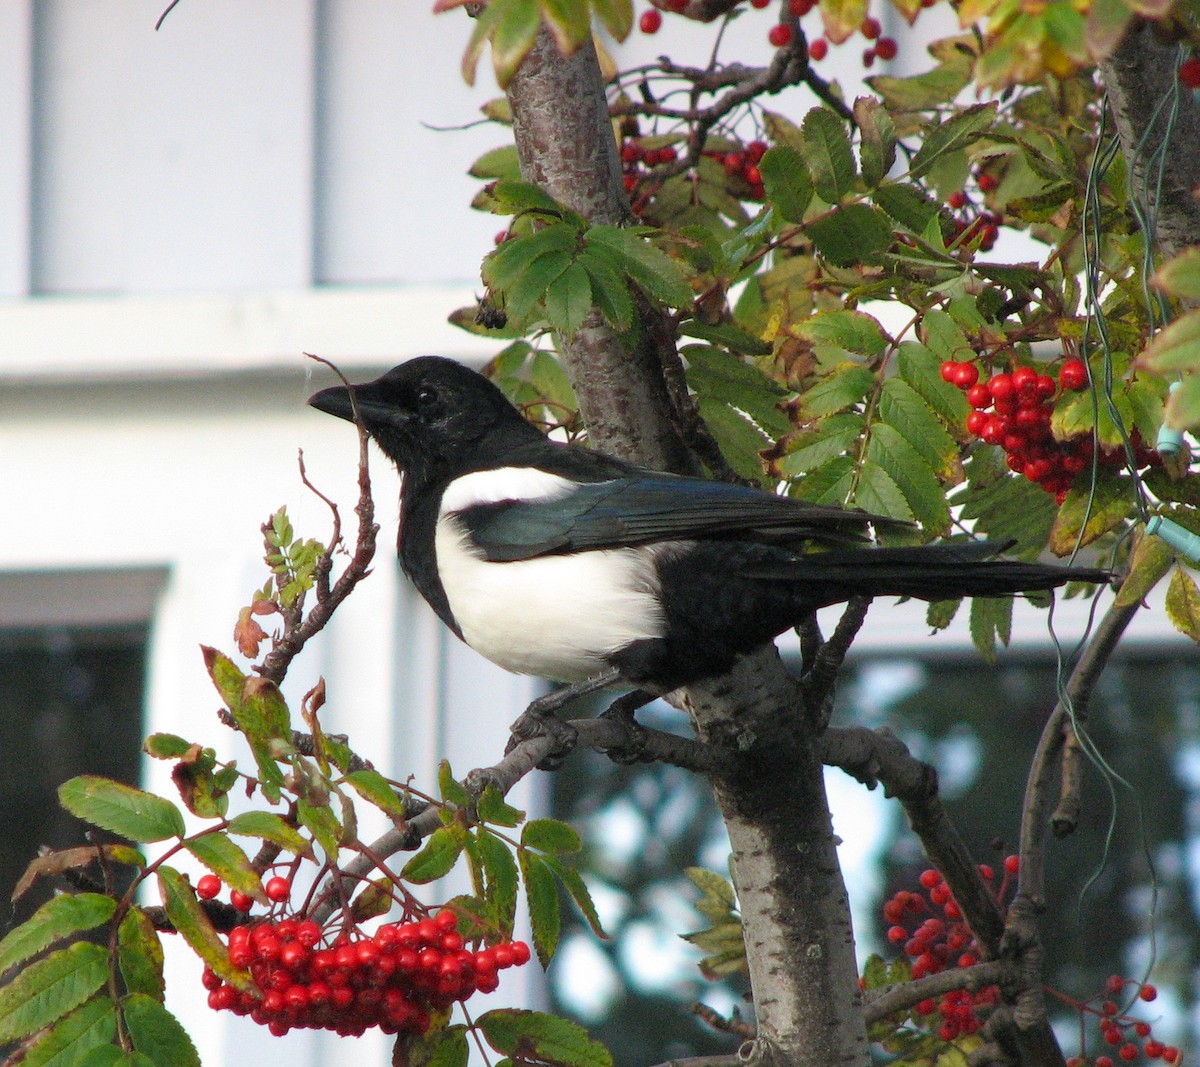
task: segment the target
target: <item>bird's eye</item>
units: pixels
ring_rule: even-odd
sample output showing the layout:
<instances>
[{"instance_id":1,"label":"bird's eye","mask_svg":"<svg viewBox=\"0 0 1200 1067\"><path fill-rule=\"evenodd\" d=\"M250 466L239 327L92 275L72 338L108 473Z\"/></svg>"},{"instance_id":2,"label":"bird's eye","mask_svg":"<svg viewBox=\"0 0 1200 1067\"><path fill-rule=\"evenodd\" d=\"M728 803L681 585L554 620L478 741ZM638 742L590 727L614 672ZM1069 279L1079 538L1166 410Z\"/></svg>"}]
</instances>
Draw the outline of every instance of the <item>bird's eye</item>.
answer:
<instances>
[{"instance_id":1,"label":"bird's eye","mask_svg":"<svg viewBox=\"0 0 1200 1067\"><path fill-rule=\"evenodd\" d=\"M418 407L426 410L434 406L439 398L436 390L429 386L422 386L418 388L416 395L416 402Z\"/></svg>"}]
</instances>

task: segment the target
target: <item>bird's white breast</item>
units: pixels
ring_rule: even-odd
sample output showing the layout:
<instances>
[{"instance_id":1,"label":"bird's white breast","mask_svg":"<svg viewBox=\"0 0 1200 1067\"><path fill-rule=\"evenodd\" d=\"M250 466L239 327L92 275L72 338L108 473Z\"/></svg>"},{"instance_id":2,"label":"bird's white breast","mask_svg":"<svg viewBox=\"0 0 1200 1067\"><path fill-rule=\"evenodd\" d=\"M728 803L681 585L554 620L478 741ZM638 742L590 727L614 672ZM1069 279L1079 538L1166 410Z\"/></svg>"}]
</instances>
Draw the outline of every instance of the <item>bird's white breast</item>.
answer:
<instances>
[{"instance_id":1,"label":"bird's white breast","mask_svg":"<svg viewBox=\"0 0 1200 1067\"><path fill-rule=\"evenodd\" d=\"M606 656L641 638L661 636L665 625L659 603L654 548L618 548L508 562L489 562L472 545L455 513L475 504L513 500L553 500L568 494L574 486L568 479L524 467L473 473L451 482L443 496L435 540L439 575L451 609L467 643L489 659L508 670L571 682L595 676L607 667Z\"/></svg>"}]
</instances>

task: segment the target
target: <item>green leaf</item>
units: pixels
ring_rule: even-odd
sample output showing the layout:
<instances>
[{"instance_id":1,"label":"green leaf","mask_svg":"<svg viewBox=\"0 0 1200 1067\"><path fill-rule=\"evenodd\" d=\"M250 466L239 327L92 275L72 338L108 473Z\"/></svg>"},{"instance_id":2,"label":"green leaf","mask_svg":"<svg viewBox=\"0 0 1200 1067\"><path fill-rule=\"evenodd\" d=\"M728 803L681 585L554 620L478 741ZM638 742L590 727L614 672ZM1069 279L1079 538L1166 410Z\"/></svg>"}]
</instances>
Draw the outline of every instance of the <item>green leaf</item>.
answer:
<instances>
[{"instance_id":1,"label":"green leaf","mask_svg":"<svg viewBox=\"0 0 1200 1067\"><path fill-rule=\"evenodd\" d=\"M36 955L52 944L78 932L94 929L108 922L115 912L116 902L113 898L95 893L77 893L57 896L43 904L32 916L9 932L0 942L0 974Z\"/></svg>"},{"instance_id":2,"label":"green leaf","mask_svg":"<svg viewBox=\"0 0 1200 1067\"><path fill-rule=\"evenodd\" d=\"M900 345L897 360L897 374L947 426L963 426L969 409L962 392L942 380L940 374L940 365L943 360L927 346L913 342L905 342Z\"/></svg>"},{"instance_id":3,"label":"green leaf","mask_svg":"<svg viewBox=\"0 0 1200 1067\"><path fill-rule=\"evenodd\" d=\"M537 0L493 0L487 7L499 7L503 10L497 14L494 29L491 36L493 65L499 86L505 89L533 45L541 22L541 10Z\"/></svg>"},{"instance_id":4,"label":"green leaf","mask_svg":"<svg viewBox=\"0 0 1200 1067\"><path fill-rule=\"evenodd\" d=\"M527 265L520 275L507 290L505 296L505 309L513 322L532 326L531 318L535 307L540 307L544 318L547 312L544 303L548 289L575 261L572 253L564 250L553 250L539 256Z\"/></svg>"},{"instance_id":5,"label":"green leaf","mask_svg":"<svg viewBox=\"0 0 1200 1067\"><path fill-rule=\"evenodd\" d=\"M28 966L0 990L0 1043L19 1040L58 1020L84 1002L104 984L108 976L108 955L102 946L86 942L78 942Z\"/></svg>"},{"instance_id":6,"label":"green leaf","mask_svg":"<svg viewBox=\"0 0 1200 1067\"><path fill-rule=\"evenodd\" d=\"M360 796L395 820L405 820L405 804L403 798L383 775L370 767L349 772L344 779Z\"/></svg>"},{"instance_id":7,"label":"green leaf","mask_svg":"<svg viewBox=\"0 0 1200 1067\"><path fill-rule=\"evenodd\" d=\"M644 236L647 231L642 228L623 229L615 226L599 225L586 230L585 239L589 250L602 249L608 253L616 270L627 275L650 296L672 307L685 308L692 306L693 293L679 264L649 243Z\"/></svg>"},{"instance_id":8,"label":"green leaf","mask_svg":"<svg viewBox=\"0 0 1200 1067\"><path fill-rule=\"evenodd\" d=\"M941 206L919 186L900 182L885 182L877 187L872 194L873 202L893 220L914 234L922 234L941 214Z\"/></svg>"},{"instance_id":9,"label":"green leaf","mask_svg":"<svg viewBox=\"0 0 1200 1067\"><path fill-rule=\"evenodd\" d=\"M627 36L632 28L633 16L633 6L630 0L592 0L592 8L598 18L616 40L623 41Z\"/></svg>"},{"instance_id":10,"label":"green leaf","mask_svg":"<svg viewBox=\"0 0 1200 1067\"><path fill-rule=\"evenodd\" d=\"M499 790L489 782L476 803L476 813L481 822L510 828L518 826L527 817L525 812L508 804Z\"/></svg>"},{"instance_id":11,"label":"green leaf","mask_svg":"<svg viewBox=\"0 0 1200 1067\"><path fill-rule=\"evenodd\" d=\"M867 79L868 85L887 102L900 111L923 112L954 100L971 79L971 61L961 54L933 69L914 76L903 78L888 76L877 76Z\"/></svg>"},{"instance_id":12,"label":"green leaf","mask_svg":"<svg viewBox=\"0 0 1200 1067\"><path fill-rule=\"evenodd\" d=\"M895 125L887 110L877 98L866 96L855 100L853 110L860 137L860 153L863 176L869 188L874 188L886 177L895 162L897 141Z\"/></svg>"},{"instance_id":13,"label":"green leaf","mask_svg":"<svg viewBox=\"0 0 1200 1067\"><path fill-rule=\"evenodd\" d=\"M861 464L858 481L854 489L852 501L854 505L874 514L879 514L903 520L910 521L915 517L901 489L892 475L875 461L868 459Z\"/></svg>"},{"instance_id":14,"label":"green leaf","mask_svg":"<svg viewBox=\"0 0 1200 1067\"><path fill-rule=\"evenodd\" d=\"M512 289L526 270L540 257L554 251L574 253L578 232L574 226L564 223L556 222L548 224L531 234L511 237L485 257L482 267L482 277L484 282L493 288L507 293Z\"/></svg>"},{"instance_id":15,"label":"green leaf","mask_svg":"<svg viewBox=\"0 0 1200 1067\"><path fill-rule=\"evenodd\" d=\"M848 204L829 215L812 220L807 227L807 232L818 252L835 266L846 267L871 262L890 245L892 233L890 221L881 211L867 204Z\"/></svg>"},{"instance_id":16,"label":"green leaf","mask_svg":"<svg viewBox=\"0 0 1200 1067\"><path fill-rule=\"evenodd\" d=\"M556 880L550 867L542 858L526 849L521 849L518 854L521 872L524 883L534 945L539 959L545 968L554 955L559 938L561 921Z\"/></svg>"},{"instance_id":17,"label":"green leaf","mask_svg":"<svg viewBox=\"0 0 1200 1067\"><path fill-rule=\"evenodd\" d=\"M485 1013L475 1024L494 1050L508 1056L518 1056L522 1062L534 1062L552 1067L612 1067L612 1056L604 1046L588 1037L586 1031L577 1024L562 1018L538 1012L515 1009L500 1009Z\"/></svg>"},{"instance_id":18,"label":"green leaf","mask_svg":"<svg viewBox=\"0 0 1200 1067\"><path fill-rule=\"evenodd\" d=\"M577 262L573 262L551 282L545 292L544 303L547 317L552 327L563 337L570 338L579 330L592 306L592 292L588 272Z\"/></svg>"},{"instance_id":19,"label":"green leaf","mask_svg":"<svg viewBox=\"0 0 1200 1067\"><path fill-rule=\"evenodd\" d=\"M864 417L855 413L845 413L822 419L810 430L799 433L788 439L787 454L775 463L774 469L785 477L794 477L816 468L836 457L846 454L860 437L864 427Z\"/></svg>"},{"instance_id":20,"label":"green leaf","mask_svg":"<svg viewBox=\"0 0 1200 1067\"><path fill-rule=\"evenodd\" d=\"M185 834L184 820L177 806L165 799L113 780L92 775L81 775L66 781L58 790L59 801L70 813L85 821L136 842L155 842Z\"/></svg>"},{"instance_id":21,"label":"green leaf","mask_svg":"<svg viewBox=\"0 0 1200 1067\"><path fill-rule=\"evenodd\" d=\"M913 517L928 531L943 536L950 532L950 513L942 487L922 455L894 425L880 421L872 427L867 448L867 457L879 465L900 489Z\"/></svg>"},{"instance_id":22,"label":"green leaf","mask_svg":"<svg viewBox=\"0 0 1200 1067\"><path fill-rule=\"evenodd\" d=\"M1134 507L1135 499L1132 480L1101 469L1097 475L1094 487L1087 478L1079 480L1084 484L1073 486L1068 492L1050 532L1049 546L1056 555L1065 556L1074 551L1077 546L1085 546L1103 534L1121 525Z\"/></svg>"},{"instance_id":23,"label":"green leaf","mask_svg":"<svg viewBox=\"0 0 1200 1067\"><path fill-rule=\"evenodd\" d=\"M876 385L876 375L868 368L853 363L842 363L800 396L800 404L806 417L815 418L838 412L860 401Z\"/></svg>"},{"instance_id":24,"label":"green leaf","mask_svg":"<svg viewBox=\"0 0 1200 1067\"><path fill-rule=\"evenodd\" d=\"M973 643L982 656L990 663L995 663L997 640L1006 647L1010 639L1013 605L1013 599L1009 597L986 598L978 597L971 600L970 617L970 631Z\"/></svg>"},{"instance_id":25,"label":"green leaf","mask_svg":"<svg viewBox=\"0 0 1200 1067\"><path fill-rule=\"evenodd\" d=\"M540 0L543 16L554 37L559 51L566 56L572 54L590 35L589 5L579 3L575 0Z\"/></svg>"},{"instance_id":26,"label":"green leaf","mask_svg":"<svg viewBox=\"0 0 1200 1067\"><path fill-rule=\"evenodd\" d=\"M531 211L556 217L562 214L563 208L547 193L535 184L523 181L501 178L492 185L491 193L495 200L515 213Z\"/></svg>"},{"instance_id":27,"label":"green leaf","mask_svg":"<svg viewBox=\"0 0 1200 1067\"><path fill-rule=\"evenodd\" d=\"M443 760L439 763L438 772L438 782L439 794L442 800L457 807L467 807L471 804L473 799L465 787L454 776L451 765L448 760Z\"/></svg>"},{"instance_id":28,"label":"green leaf","mask_svg":"<svg viewBox=\"0 0 1200 1067\"><path fill-rule=\"evenodd\" d=\"M930 602L926 612L926 621L933 631L941 631L950 625L957 613L963 601L962 598Z\"/></svg>"},{"instance_id":29,"label":"green leaf","mask_svg":"<svg viewBox=\"0 0 1200 1067\"><path fill-rule=\"evenodd\" d=\"M280 744L291 745L290 714L276 686L264 679L246 677L227 656L210 647L202 646L206 667L219 693L250 746L255 758L261 787L265 796L273 802L278 801L284 781L283 775L275 759Z\"/></svg>"},{"instance_id":30,"label":"green leaf","mask_svg":"<svg viewBox=\"0 0 1200 1067\"><path fill-rule=\"evenodd\" d=\"M476 160L468 170L469 175L476 178L492 180L497 179L520 180L520 171L518 153L515 145L509 144L486 152Z\"/></svg>"},{"instance_id":31,"label":"green leaf","mask_svg":"<svg viewBox=\"0 0 1200 1067\"><path fill-rule=\"evenodd\" d=\"M1165 601L1165 606L1168 617L1177 630L1200 644L1200 592L1193 578L1181 567L1176 567L1169 584Z\"/></svg>"},{"instance_id":32,"label":"green leaf","mask_svg":"<svg viewBox=\"0 0 1200 1067\"><path fill-rule=\"evenodd\" d=\"M465 1025L455 1024L441 1029L435 1028L419 1038L410 1035L405 1039L403 1061L405 1067L467 1067L470 1049Z\"/></svg>"},{"instance_id":33,"label":"green leaf","mask_svg":"<svg viewBox=\"0 0 1200 1067\"><path fill-rule=\"evenodd\" d=\"M963 150L990 128L995 118L998 103L991 101L965 107L955 111L941 124L926 135L909 168L909 176L914 179L925 175L942 156Z\"/></svg>"},{"instance_id":34,"label":"green leaf","mask_svg":"<svg viewBox=\"0 0 1200 1067\"><path fill-rule=\"evenodd\" d=\"M78 1063L77 1067L162 1067L143 1053L136 1051L127 1051L118 1044L96 1046Z\"/></svg>"},{"instance_id":35,"label":"green leaf","mask_svg":"<svg viewBox=\"0 0 1200 1067\"><path fill-rule=\"evenodd\" d=\"M275 843L294 855L314 858L314 853L309 841L279 815L263 811L248 811L235 816L229 823L227 829L230 834L259 838Z\"/></svg>"},{"instance_id":36,"label":"green leaf","mask_svg":"<svg viewBox=\"0 0 1200 1067\"><path fill-rule=\"evenodd\" d=\"M158 1000L140 993L133 993L122 1000L124 1020L135 1050L148 1056L154 1064L168 1067L200 1067L200 1058L190 1037L175 1017Z\"/></svg>"},{"instance_id":37,"label":"green leaf","mask_svg":"<svg viewBox=\"0 0 1200 1067\"><path fill-rule=\"evenodd\" d=\"M217 934L204 910L200 905L190 884L176 869L163 865L158 868L157 876L160 893L168 918L175 930L202 960L222 979L243 991L254 991L255 987L248 973L233 966L229 959L227 947Z\"/></svg>"},{"instance_id":38,"label":"green leaf","mask_svg":"<svg viewBox=\"0 0 1200 1067\"><path fill-rule=\"evenodd\" d=\"M1151 284L1175 297L1185 300L1200 300L1200 247L1192 247L1164 263L1151 279Z\"/></svg>"},{"instance_id":39,"label":"green leaf","mask_svg":"<svg viewBox=\"0 0 1200 1067\"><path fill-rule=\"evenodd\" d=\"M1139 539L1131 557L1128 570L1114 600L1114 607L1128 607L1140 602L1166 574L1175 561L1175 555L1170 546L1160 538L1143 534Z\"/></svg>"},{"instance_id":40,"label":"green leaf","mask_svg":"<svg viewBox=\"0 0 1200 1067\"><path fill-rule=\"evenodd\" d=\"M919 454L931 470L941 479L953 482L961 481L962 471L958 445L934 412L915 389L901 377L897 376L885 380L880 393L879 410L883 419L901 432L907 441Z\"/></svg>"},{"instance_id":41,"label":"green leaf","mask_svg":"<svg viewBox=\"0 0 1200 1067\"><path fill-rule=\"evenodd\" d=\"M818 107L809 111L804 120L802 128L806 161L811 171L816 192L827 204L836 205L854 192L857 174L849 136L845 123L826 108Z\"/></svg>"},{"instance_id":42,"label":"green leaf","mask_svg":"<svg viewBox=\"0 0 1200 1067\"><path fill-rule=\"evenodd\" d=\"M229 886L265 904L267 900L262 886L260 874L254 869L249 858L241 848L225 832L211 832L196 837L185 842L185 847L191 854Z\"/></svg>"},{"instance_id":43,"label":"green leaf","mask_svg":"<svg viewBox=\"0 0 1200 1067\"><path fill-rule=\"evenodd\" d=\"M888 343L880 323L872 316L861 311L837 310L819 313L797 324L793 329L796 334L819 343L832 344L845 351L873 358L883 353Z\"/></svg>"},{"instance_id":44,"label":"green leaf","mask_svg":"<svg viewBox=\"0 0 1200 1067\"><path fill-rule=\"evenodd\" d=\"M62 1018L26 1052L20 1062L23 1067L75 1067L91 1049L112 1043L116 1032L116 1013L112 1002L107 996L98 996L86 1002Z\"/></svg>"},{"instance_id":45,"label":"green leaf","mask_svg":"<svg viewBox=\"0 0 1200 1067\"><path fill-rule=\"evenodd\" d=\"M143 744L143 751L152 758L163 759L176 759L186 754L192 747L192 743L181 737L167 733L156 733L149 736Z\"/></svg>"},{"instance_id":46,"label":"green leaf","mask_svg":"<svg viewBox=\"0 0 1200 1067\"><path fill-rule=\"evenodd\" d=\"M1160 374L1200 370L1200 310L1194 310L1179 317L1155 336L1138 357L1137 364Z\"/></svg>"},{"instance_id":47,"label":"green leaf","mask_svg":"<svg viewBox=\"0 0 1200 1067\"><path fill-rule=\"evenodd\" d=\"M599 937L607 940L608 936L604 931L589 890L584 880L578 870L563 863L555 857L547 857L546 861L581 913L594 933Z\"/></svg>"},{"instance_id":48,"label":"green leaf","mask_svg":"<svg viewBox=\"0 0 1200 1067\"><path fill-rule=\"evenodd\" d=\"M458 824L436 828L421 850L406 863L401 873L403 879L420 884L426 884L444 876L452 870L464 846L466 831Z\"/></svg>"},{"instance_id":49,"label":"green leaf","mask_svg":"<svg viewBox=\"0 0 1200 1067\"><path fill-rule=\"evenodd\" d=\"M852 487L856 468L854 457L843 455L835 458L809 472L805 478L793 487L796 494L799 498L817 503L832 503L844 506L848 501L848 497Z\"/></svg>"},{"instance_id":50,"label":"green leaf","mask_svg":"<svg viewBox=\"0 0 1200 1067\"><path fill-rule=\"evenodd\" d=\"M596 253L595 249L588 248L575 260L587 273L590 281L593 299L601 314L612 328L619 332L629 329L633 322L634 314L634 303L627 283L622 275L613 267L611 257Z\"/></svg>"},{"instance_id":51,"label":"green leaf","mask_svg":"<svg viewBox=\"0 0 1200 1067\"><path fill-rule=\"evenodd\" d=\"M765 153L758 164L766 192L766 199L780 218L789 223L801 223L814 193L814 184L804 159L796 149L786 145L776 145Z\"/></svg>"},{"instance_id":52,"label":"green leaf","mask_svg":"<svg viewBox=\"0 0 1200 1067\"><path fill-rule=\"evenodd\" d=\"M679 331L682 335L705 340L739 354L755 356L771 354L772 346L755 335L730 323L703 323L690 318L679 325ZM775 385L774 381L757 371L757 381L763 389L769 390L775 386L775 392L782 394L783 390ZM738 363L744 367L748 365Z\"/></svg>"},{"instance_id":53,"label":"green leaf","mask_svg":"<svg viewBox=\"0 0 1200 1067\"><path fill-rule=\"evenodd\" d=\"M582 850L582 841L578 833L567 823L552 819L543 818L531 820L525 824L521 837L522 847L532 848L551 853L573 853Z\"/></svg>"},{"instance_id":54,"label":"green leaf","mask_svg":"<svg viewBox=\"0 0 1200 1067\"><path fill-rule=\"evenodd\" d=\"M158 1000L163 1000L165 989L163 972L164 958L163 946L151 920L141 908L134 906L127 912L118 929L118 962L127 991L147 994Z\"/></svg>"},{"instance_id":55,"label":"green leaf","mask_svg":"<svg viewBox=\"0 0 1200 1067\"><path fill-rule=\"evenodd\" d=\"M302 799L297 802L297 814L303 827L311 833L330 861L336 862L340 849L343 831L342 825L328 803L315 803Z\"/></svg>"},{"instance_id":56,"label":"green leaf","mask_svg":"<svg viewBox=\"0 0 1200 1067\"><path fill-rule=\"evenodd\" d=\"M1194 429L1200 426L1200 376L1189 374L1177 389L1171 391L1164 413L1167 425L1174 429ZM1200 345L1196 354L1200 359Z\"/></svg>"},{"instance_id":57,"label":"green leaf","mask_svg":"<svg viewBox=\"0 0 1200 1067\"><path fill-rule=\"evenodd\" d=\"M495 908L505 934L510 937L515 919L519 883L517 863L513 854L505 843L481 827L476 831L475 840L486 880L486 897Z\"/></svg>"}]
</instances>

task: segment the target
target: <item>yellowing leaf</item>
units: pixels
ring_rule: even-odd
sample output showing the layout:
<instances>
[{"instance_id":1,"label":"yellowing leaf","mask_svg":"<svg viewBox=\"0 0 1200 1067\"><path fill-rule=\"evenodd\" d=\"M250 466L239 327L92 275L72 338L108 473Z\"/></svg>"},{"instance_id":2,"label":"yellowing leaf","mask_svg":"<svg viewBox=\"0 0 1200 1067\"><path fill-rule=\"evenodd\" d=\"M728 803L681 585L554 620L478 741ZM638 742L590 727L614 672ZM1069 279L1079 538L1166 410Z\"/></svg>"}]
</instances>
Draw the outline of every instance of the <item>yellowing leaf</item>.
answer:
<instances>
[{"instance_id":1,"label":"yellowing leaf","mask_svg":"<svg viewBox=\"0 0 1200 1067\"><path fill-rule=\"evenodd\" d=\"M1200 644L1200 593L1194 580L1183 568L1177 567L1169 584L1165 604L1167 615L1175 628L1196 642Z\"/></svg>"}]
</instances>

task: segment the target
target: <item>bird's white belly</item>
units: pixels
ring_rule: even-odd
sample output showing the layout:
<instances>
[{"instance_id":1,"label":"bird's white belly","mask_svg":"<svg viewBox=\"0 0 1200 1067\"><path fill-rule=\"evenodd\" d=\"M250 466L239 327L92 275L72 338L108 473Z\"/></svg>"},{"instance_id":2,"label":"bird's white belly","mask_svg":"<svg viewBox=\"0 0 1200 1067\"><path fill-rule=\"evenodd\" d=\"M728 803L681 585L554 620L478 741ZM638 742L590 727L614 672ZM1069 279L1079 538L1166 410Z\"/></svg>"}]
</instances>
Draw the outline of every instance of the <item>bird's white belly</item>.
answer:
<instances>
[{"instance_id":1,"label":"bird's white belly","mask_svg":"<svg viewBox=\"0 0 1200 1067\"><path fill-rule=\"evenodd\" d=\"M665 625L659 603L652 550L627 548L548 556L513 562L489 562L473 551L455 517L444 515L438 522L435 540L439 575L451 609L466 642L491 661L511 671L571 682L595 676L608 667L605 656L641 638L661 636Z\"/></svg>"}]
</instances>

